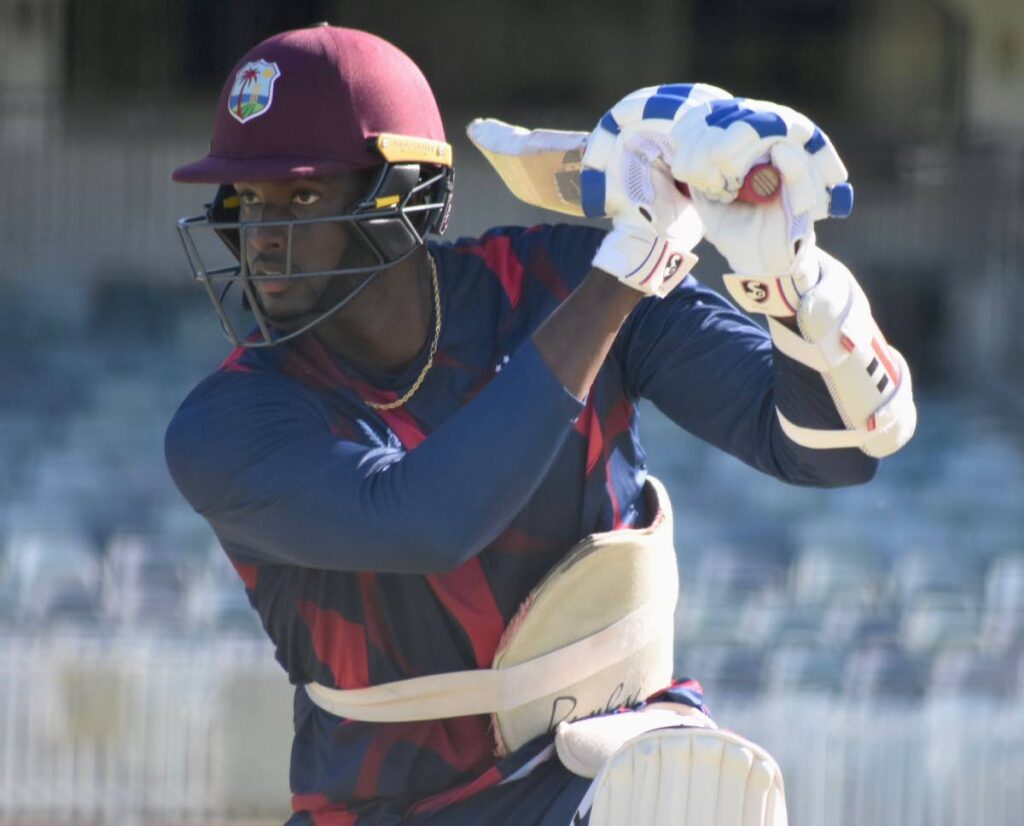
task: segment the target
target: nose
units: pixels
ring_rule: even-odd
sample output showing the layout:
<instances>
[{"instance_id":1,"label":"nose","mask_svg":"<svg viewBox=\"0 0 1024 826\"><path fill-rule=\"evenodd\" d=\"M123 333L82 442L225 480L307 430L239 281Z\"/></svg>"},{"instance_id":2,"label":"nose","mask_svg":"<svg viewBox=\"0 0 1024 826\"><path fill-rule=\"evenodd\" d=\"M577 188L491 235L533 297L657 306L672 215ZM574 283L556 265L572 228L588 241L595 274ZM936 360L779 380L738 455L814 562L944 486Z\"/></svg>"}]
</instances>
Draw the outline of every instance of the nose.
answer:
<instances>
[{"instance_id":1,"label":"nose","mask_svg":"<svg viewBox=\"0 0 1024 826\"><path fill-rule=\"evenodd\" d=\"M247 245L254 252L260 254L279 253L284 251L287 243L287 228L282 226L269 226L256 224L244 228Z\"/></svg>"}]
</instances>

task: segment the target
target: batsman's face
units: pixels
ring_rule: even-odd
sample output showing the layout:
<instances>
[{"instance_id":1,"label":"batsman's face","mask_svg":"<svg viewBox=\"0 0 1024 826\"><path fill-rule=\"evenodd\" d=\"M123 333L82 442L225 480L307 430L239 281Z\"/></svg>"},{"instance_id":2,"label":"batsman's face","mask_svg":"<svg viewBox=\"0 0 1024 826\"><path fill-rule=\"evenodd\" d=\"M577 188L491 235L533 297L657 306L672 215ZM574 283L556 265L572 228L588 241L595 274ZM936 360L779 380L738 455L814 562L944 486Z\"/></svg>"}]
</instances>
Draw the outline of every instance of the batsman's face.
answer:
<instances>
[{"instance_id":1,"label":"batsman's face","mask_svg":"<svg viewBox=\"0 0 1024 826\"><path fill-rule=\"evenodd\" d=\"M326 220L291 227L291 278L285 278L288 268L289 226L244 226L243 252L252 275L282 277L254 280L253 284L264 313L273 321L286 328L303 324L307 318L342 298L363 280L364 275L293 277L300 274L369 265L369 257L354 243L345 222ZM345 214L363 194L364 177L353 173L323 178L302 178L276 182L242 181L233 183L240 199L240 221L244 224L250 222L287 221L328 218Z\"/></svg>"}]
</instances>

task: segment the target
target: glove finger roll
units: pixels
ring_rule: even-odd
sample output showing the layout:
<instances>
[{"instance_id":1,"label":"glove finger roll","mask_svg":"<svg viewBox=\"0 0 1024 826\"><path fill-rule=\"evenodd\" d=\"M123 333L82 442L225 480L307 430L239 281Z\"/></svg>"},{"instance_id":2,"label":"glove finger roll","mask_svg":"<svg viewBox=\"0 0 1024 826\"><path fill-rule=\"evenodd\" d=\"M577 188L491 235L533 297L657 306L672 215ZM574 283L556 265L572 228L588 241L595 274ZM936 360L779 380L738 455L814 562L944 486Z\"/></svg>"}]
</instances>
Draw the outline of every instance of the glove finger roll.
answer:
<instances>
[{"instance_id":1,"label":"glove finger roll","mask_svg":"<svg viewBox=\"0 0 1024 826\"><path fill-rule=\"evenodd\" d=\"M610 110L610 114L619 127L642 120L651 119L673 121L684 104L690 107L712 100L730 99L730 94L718 87L701 83L676 83L645 87L626 96Z\"/></svg>"},{"instance_id":2,"label":"glove finger roll","mask_svg":"<svg viewBox=\"0 0 1024 826\"><path fill-rule=\"evenodd\" d=\"M676 149L671 166L672 173L675 178L712 197L722 198L726 190L726 180L718 166L709 159L721 134L719 130L708 129L705 120L710 110L710 104L704 104L685 113L676 123L671 132Z\"/></svg>"},{"instance_id":3,"label":"glove finger roll","mask_svg":"<svg viewBox=\"0 0 1024 826\"><path fill-rule=\"evenodd\" d=\"M652 199L648 208L652 215L652 221L655 226L664 228L666 235L671 236L680 247L690 250L697 245L703 237L704 229L699 217L691 202L679 195L674 179L667 170L660 166L648 167L648 181L652 194Z\"/></svg>"},{"instance_id":4,"label":"glove finger roll","mask_svg":"<svg viewBox=\"0 0 1024 826\"><path fill-rule=\"evenodd\" d=\"M848 180L848 173L846 168L832 144L828 142L821 150L812 153L813 161L824 183L829 186L833 186L844 181Z\"/></svg>"},{"instance_id":5,"label":"glove finger roll","mask_svg":"<svg viewBox=\"0 0 1024 826\"><path fill-rule=\"evenodd\" d=\"M582 159L583 166L602 171L606 169L618 136L618 132L614 133L609 132L602 128L598 128L588 136L584 153Z\"/></svg>"},{"instance_id":6,"label":"glove finger roll","mask_svg":"<svg viewBox=\"0 0 1024 826\"><path fill-rule=\"evenodd\" d=\"M827 194L817 175L810 157L803 150L786 143L780 143L771 148L771 160L782 176L788 197L788 204L794 214L801 214L813 210L823 204L827 205Z\"/></svg>"},{"instance_id":7,"label":"glove finger roll","mask_svg":"<svg viewBox=\"0 0 1024 826\"><path fill-rule=\"evenodd\" d=\"M656 87L652 87L649 93L646 89L643 93L635 93L624 98L614 105L608 113L612 118L620 130L625 126L634 124L644 118L643 112L648 101L655 95Z\"/></svg>"}]
</instances>

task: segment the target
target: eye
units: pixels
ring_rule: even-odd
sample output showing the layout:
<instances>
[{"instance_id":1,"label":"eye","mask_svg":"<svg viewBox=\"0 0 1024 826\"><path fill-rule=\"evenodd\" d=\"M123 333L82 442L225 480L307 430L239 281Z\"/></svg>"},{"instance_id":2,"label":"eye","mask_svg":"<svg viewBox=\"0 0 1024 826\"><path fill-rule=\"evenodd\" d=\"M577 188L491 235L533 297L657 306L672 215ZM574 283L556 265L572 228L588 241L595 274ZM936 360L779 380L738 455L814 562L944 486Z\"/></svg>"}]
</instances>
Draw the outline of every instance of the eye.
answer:
<instances>
[{"instance_id":1,"label":"eye","mask_svg":"<svg viewBox=\"0 0 1024 826\"><path fill-rule=\"evenodd\" d=\"M260 201L259 197L255 192L249 191L240 191L238 194L239 201L241 205L249 207L252 206L259 205Z\"/></svg>"},{"instance_id":2,"label":"eye","mask_svg":"<svg viewBox=\"0 0 1024 826\"><path fill-rule=\"evenodd\" d=\"M293 203L304 206L308 206L316 203L321 197L319 193L309 190L300 190L295 193L292 198Z\"/></svg>"}]
</instances>

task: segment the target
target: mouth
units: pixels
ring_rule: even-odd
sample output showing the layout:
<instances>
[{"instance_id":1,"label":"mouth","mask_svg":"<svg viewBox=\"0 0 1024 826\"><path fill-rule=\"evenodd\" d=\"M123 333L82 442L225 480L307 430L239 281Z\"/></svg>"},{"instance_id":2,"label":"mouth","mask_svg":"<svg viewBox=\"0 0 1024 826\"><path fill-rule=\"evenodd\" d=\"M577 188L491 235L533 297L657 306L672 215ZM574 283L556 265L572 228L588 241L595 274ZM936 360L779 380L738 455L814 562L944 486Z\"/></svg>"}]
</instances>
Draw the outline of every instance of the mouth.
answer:
<instances>
[{"instance_id":1,"label":"mouth","mask_svg":"<svg viewBox=\"0 0 1024 826\"><path fill-rule=\"evenodd\" d=\"M258 291L265 295L277 295L287 290L291 285L289 280L285 279L269 279L256 282Z\"/></svg>"},{"instance_id":2,"label":"mouth","mask_svg":"<svg viewBox=\"0 0 1024 826\"><path fill-rule=\"evenodd\" d=\"M282 276L284 272L278 271L257 270L252 272L254 277L253 282L258 292L267 296L280 294L288 289L291 285L290 279L283 277L278 278L272 276Z\"/></svg>"}]
</instances>

